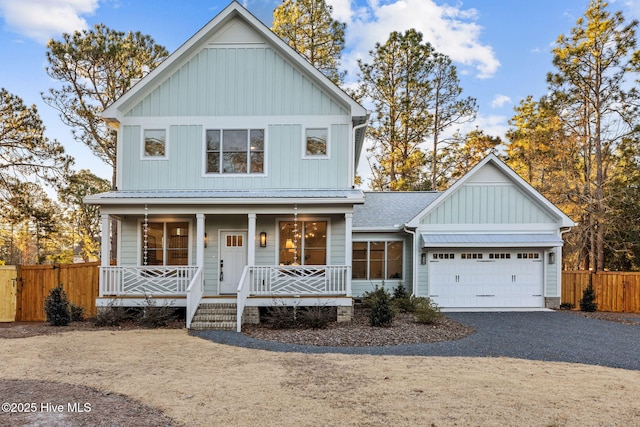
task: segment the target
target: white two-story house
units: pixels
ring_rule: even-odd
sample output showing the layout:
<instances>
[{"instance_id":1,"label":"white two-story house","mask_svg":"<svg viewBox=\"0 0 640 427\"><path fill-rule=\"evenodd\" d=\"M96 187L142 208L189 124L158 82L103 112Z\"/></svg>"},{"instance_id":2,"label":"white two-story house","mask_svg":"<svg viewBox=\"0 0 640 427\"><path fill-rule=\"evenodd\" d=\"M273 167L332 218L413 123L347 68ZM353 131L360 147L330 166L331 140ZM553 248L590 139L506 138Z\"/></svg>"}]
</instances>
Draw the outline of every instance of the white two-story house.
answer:
<instances>
[{"instance_id":1,"label":"white two-story house","mask_svg":"<svg viewBox=\"0 0 640 427\"><path fill-rule=\"evenodd\" d=\"M415 295L433 297L443 308L514 307L539 308L559 303L562 233L574 223L492 155L445 193L364 193L353 186L368 119L367 111L313 67L235 0L103 113L103 118L118 132L117 190L87 197L85 202L100 205L102 216L102 259L99 306L117 299L120 304L137 306L147 297L185 308L188 328L200 304L235 304L238 331L243 317L255 319L258 307L279 304L338 306L338 319L349 320L354 297L380 283L390 288L402 282ZM110 258L110 235L117 236L117 258L113 266ZM483 276L482 290L468 278Z\"/></svg>"}]
</instances>

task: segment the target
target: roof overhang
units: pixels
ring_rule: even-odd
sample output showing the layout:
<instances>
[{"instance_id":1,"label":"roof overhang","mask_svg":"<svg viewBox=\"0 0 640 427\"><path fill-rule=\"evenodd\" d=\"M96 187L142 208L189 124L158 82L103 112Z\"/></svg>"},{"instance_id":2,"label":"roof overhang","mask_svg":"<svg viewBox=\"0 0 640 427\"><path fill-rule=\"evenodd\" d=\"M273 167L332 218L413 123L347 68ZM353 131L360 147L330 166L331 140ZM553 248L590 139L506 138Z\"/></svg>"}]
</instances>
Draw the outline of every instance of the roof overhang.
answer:
<instances>
[{"instance_id":1,"label":"roof overhang","mask_svg":"<svg viewBox=\"0 0 640 427\"><path fill-rule=\"evenodd\" d=\"M238 205L321 204L325 205L330 204L340 205L349 204L359 204L364 203L364 195L362 191L357 189L349 190L332 189L322 190L303 190L266 190L262 191L254 190L185 190L150 191L115 191L91 195L84 198L84 203L96 205L138 205L142 204L153 205Z\"/></svg>"},{"instance_id":2,"label":"roof overhang","mask_svg":"<svg viewBox=\"0 0 640 427\"><path fill-rule=\"evenodd\" d=\"M523 247L554 247L563 246L563 240L558 235L551 233L537 233L533 234L517 233L475 233L461 234L421 233L422 243L422 248L445 248L468 247L489 247L493 248L504 247L510 247L514 248Z\"/></svg>"}]
</instances>

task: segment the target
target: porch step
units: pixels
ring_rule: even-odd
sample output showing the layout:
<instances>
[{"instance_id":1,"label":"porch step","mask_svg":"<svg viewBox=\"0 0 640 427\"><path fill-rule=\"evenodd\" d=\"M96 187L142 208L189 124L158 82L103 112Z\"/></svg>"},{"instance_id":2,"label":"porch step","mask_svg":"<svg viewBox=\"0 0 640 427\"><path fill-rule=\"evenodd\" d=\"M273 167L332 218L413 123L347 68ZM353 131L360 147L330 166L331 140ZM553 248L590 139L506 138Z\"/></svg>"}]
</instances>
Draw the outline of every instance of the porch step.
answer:
<instances>
[{"instance_id":1,"label":"porch step","mask_svg":"<svg viewBox=\"0 0 640 427\"><path fill-rule=\"evenodd\" d=\"M237 308L236 303L202 303L199 306L192 321L190 329L193 330L203 331L210 330L236 330Z\"/></svg>"}]
</instances>

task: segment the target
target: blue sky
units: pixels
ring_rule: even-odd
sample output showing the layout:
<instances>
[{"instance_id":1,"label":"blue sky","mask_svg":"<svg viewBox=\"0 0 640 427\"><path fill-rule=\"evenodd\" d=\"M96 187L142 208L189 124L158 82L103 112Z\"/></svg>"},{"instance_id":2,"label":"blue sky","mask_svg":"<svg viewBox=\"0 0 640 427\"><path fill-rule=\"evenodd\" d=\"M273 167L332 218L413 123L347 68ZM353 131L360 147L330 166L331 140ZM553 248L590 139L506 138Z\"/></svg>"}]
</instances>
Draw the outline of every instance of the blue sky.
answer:
<instances>
[{"instance_id":1,"label":"blue sky","mask_svg":"<svg viewBox=\"0 0 640 427\"><path fill-rule=\"evenodd\" d=\"M334 18L347 23L346 47L343 57L343 66L347 71L347 82L353 83L357 76L357 58L368 61L368 52L374 48L376 42L384 43L391 31L405 31L410 28L417 28L437 50L450 56L458 70L465 96L476 97L479 107L478 118L475 123L466 125L466 131L477 126L488 134L502 137L508 128L508 120L513 114L513 107L529 94L537 98L546 92L546 73L552 71L551 49L559 34L568 34L588 6L589 0L326 0L334 9ZM101 177L110 178L110 170L86 148L72 139L70 130L62 124L55 110L43 103L40 94L57 84L46 75L46 41L52 37L59 38L62 33L88 28L99 22L119 31L141 31L172 52L202 27L228 4L228 0L0 0L0 85L29 104L36 104L47 130L46 135L63 143L69 153L76 158L76 169L88 168ZM281 0L241 0L242 4L267 25L271 26L273 10ZM627 20L640 19L640 0L610 0L610 12L621 10ZM368 176L367 161L360 161L359 175Z\"/></svg>"}]
</instances>

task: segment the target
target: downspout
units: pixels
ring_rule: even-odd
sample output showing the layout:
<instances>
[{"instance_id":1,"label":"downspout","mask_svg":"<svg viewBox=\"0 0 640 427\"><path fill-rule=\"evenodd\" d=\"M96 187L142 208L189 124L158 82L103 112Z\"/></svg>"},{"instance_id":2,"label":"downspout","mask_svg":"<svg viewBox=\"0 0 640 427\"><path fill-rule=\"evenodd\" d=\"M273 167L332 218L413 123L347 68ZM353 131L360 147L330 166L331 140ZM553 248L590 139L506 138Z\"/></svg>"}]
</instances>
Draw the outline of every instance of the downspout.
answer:
<instances>
[{"instance_id":1,"label":"downspout","mask_svg":"<svg viewBox=\"0 0 640 427\"><path fill-rule=\"evenodd\" d=\"M413 253L412 260L413 260L412 265L413 274L412 275L412 296L416 296L417 284L417 274L418 264L416 254L417 256L416 239L416 231L408 228L406 224L403 227L403 231L411 235L412 237L412 255Z\"/></svg>"},{"instance_id":2,"label":"downspout","mask_svg":"<svg viewBox=\"0 0 640 427\"><path fill-rule=\"evenodd\" d=\"M355 188L355 176L356 172L355 167L356 163L355 154L355 145L353 150L354 157L350 163L351 188ZM354 126L352 130L352 140L355 144L356 135L356 131L364 127L368 126L370 114L367 114L365 122L359 125ZM364 138L363 143L364 145Z\"/></svg>"}]
</instances>

